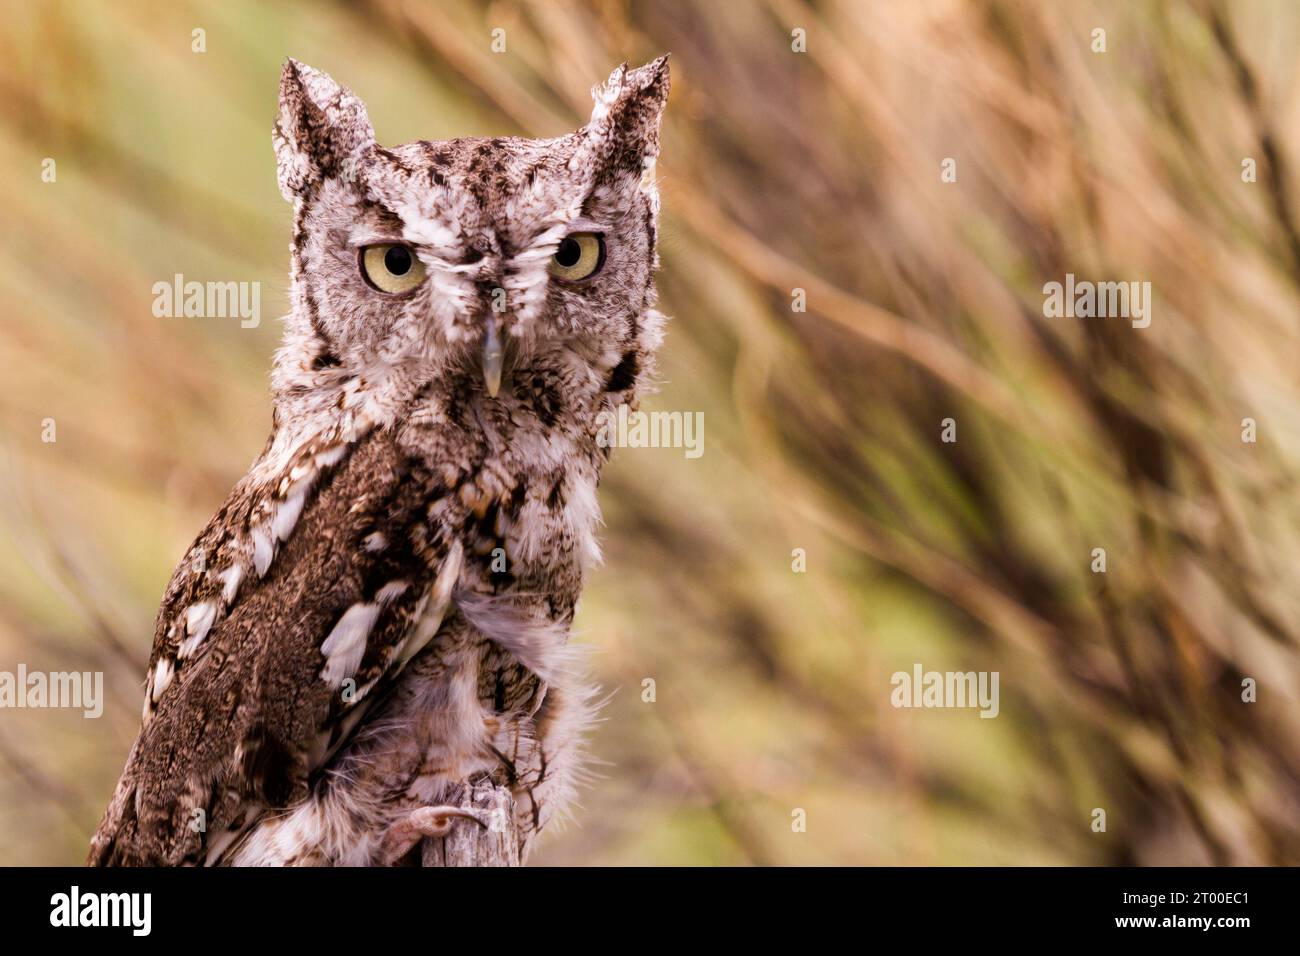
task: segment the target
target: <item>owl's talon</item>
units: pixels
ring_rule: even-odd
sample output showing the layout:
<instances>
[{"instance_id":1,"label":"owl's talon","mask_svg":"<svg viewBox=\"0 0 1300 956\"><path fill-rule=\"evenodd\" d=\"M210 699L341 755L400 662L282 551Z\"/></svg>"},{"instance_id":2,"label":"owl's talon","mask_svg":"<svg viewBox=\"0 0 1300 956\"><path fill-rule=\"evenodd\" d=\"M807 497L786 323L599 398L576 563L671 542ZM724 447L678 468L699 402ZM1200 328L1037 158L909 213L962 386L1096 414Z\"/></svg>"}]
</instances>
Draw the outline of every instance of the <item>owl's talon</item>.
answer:
<instances>
[{"instance_id":1,"label":"owl's talon","mask_svg":"<svg viewBox=\"0 0 1300 956\"><path fill-rule=\"evenodd\" d=\"M485 814L473 808L464 808L447 805L419 807L391 825L384 838L382 852L383 865L390 866L398 862L424 837L443 837L449 833L454 819L458 817L473 820L483 827L489 827Z\"/></svg>"},{"instance_id":2,"label":"owl's talon","mask_svg":"<svg viewBox=\"0 0 1300 956\"><path fill-rule=\"evenodd\" d=\"M453 818L459 817L473 820L484 827L488 825L480 811L470 808L462 808L444 805L435 807L421 807L411 812L407 819L424 836L445 836L450 830Z\"/></svg>"}]
</instances>

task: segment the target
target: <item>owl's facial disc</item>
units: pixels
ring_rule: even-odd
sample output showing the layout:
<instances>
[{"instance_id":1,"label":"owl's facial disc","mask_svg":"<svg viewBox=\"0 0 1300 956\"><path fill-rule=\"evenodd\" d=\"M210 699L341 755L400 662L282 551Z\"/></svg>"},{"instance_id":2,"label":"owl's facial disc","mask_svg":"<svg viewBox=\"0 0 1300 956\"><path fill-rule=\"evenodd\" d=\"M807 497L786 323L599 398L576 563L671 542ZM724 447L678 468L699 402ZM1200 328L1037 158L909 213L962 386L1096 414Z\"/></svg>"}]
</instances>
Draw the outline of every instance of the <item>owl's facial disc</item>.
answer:
<instances>
[{"instance_id":1,"label":"owl's facial disc","mask_svg":"<svg viewBox=\"0 0 1300 956\"><path fill-rule=\"evenodd\" d=\"M514 373L524 393L538 368L561 369L567 383L581 388L604 381L642 334L644 312L654 305L658 196L652 171L659 149L659 126L670 83L665 59L635 69L619 66L597 90L590 120L575 131L547 139L469 137L380 147L362 102L324 74L292 61L286 64L274 137L280 191L295 204L294 308L286 334L286 381L302 369L331 387L342 373L323 369L414 369L417 374L482 374L483 392L495 399Z\"/></svg>"}]
</instances>

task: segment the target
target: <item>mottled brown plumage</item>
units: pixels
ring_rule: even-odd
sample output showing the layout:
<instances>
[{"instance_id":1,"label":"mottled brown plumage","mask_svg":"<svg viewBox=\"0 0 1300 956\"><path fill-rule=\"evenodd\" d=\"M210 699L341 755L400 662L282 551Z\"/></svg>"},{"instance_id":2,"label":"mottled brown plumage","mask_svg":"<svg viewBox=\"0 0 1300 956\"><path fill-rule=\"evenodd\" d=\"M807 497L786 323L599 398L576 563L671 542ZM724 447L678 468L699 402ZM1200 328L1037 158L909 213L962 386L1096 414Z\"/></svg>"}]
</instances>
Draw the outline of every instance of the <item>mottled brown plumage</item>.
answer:
<instances>
[{"instance_id":1,"label":"mottled brown plumage","mask_svg":"<svg viewBox=\"0 0 1300 956\"><path fill-rule=\"evenodd\" d=\"M635 398L648 382L662 329L653 289L658 202L652 173L669 76L664 59L634 71L619 68L596 92L593 119L579 131L553 140L466 139L379 148L361 102L323 74L290 60L284 71L275 141L281 190L294 205L292 309L274 371L274 427L267 447L183 559L164 595L151 654L142 730L91 847L95 864L374 864L398 862L420 836L445 829L449 794L485 778L513 790L522 845L564 807L581 769L581 735L591 716L591 693L566 639L585 570L598 560L596 487L607 450L597 446L598 414Z\"/></svg>"}]
</instances>

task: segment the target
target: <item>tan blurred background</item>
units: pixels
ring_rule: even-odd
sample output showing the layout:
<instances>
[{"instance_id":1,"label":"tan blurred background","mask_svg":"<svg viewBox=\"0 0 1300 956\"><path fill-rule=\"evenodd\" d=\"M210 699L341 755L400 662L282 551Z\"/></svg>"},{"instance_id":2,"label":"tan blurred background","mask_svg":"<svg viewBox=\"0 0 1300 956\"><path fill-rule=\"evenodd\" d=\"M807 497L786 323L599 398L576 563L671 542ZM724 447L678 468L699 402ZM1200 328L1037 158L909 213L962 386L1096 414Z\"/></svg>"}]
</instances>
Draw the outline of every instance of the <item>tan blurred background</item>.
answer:
<instances>
[{"instance_id":1,"label":"tan blurred background","mask_svg":"<svg viewBox=\"0 0 1300 956\"><path fill-rule=\"evenodd\" d=\"M1300 863L1300 453L1299 6L1277 3L762 2L97 2L0 0L0 669L103 670L105 714L0 709L0 864L79 863L136 730L156 603L174 564L260 448L269 427L268 370L286 300L290 211L277 193L270 137L280 65L287 54L326 70L365 99L382 143L472 135L559 135L586 119L590 87L618 63L672 52L673 85L662 155L662 309L672 317L654 409L705 412L705 455L630 448L617 453L603 487L607 563L591 577L576 627L611 698L592 748L604 764L572 827L547 837L534 861L555 864L939 864ZM1065 276L1151 281L1156 299L1149 329L1118 319L1044 319L1042 285ZM924 668L1000 672L1001 714L891 708L890 674ZM152 285L173 277L262 283L262 320L154 318ZM1107 549L1107 573L1092 573L1093 548ZM1242 419L1256 419L1258 442L1242 442ZM1241 701L1245 677L1258 681L1258 702ZM956 159L957 182L940 181L944 158ZM940 441L942 419L956 421L957 442ZM1093 808L1107 810L1107 832L1092 832ZM491 52L493 29L505 29L506 53Z\"/></svg>"}]
</instances>

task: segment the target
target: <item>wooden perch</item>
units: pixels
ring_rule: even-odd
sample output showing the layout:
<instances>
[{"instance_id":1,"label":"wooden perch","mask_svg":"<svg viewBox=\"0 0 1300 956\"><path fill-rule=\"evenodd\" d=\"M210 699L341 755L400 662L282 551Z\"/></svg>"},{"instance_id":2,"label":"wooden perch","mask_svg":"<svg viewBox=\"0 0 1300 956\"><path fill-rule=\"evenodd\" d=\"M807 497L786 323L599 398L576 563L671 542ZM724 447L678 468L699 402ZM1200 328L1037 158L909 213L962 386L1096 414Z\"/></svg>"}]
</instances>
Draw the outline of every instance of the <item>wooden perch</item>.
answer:
<instances>
[{"instance_id":1,"label":"wooden perch","mask_svg":"<svg viewBox=\"0 0 1300 956\"><path fill-rule=\"evenodd\" d=\"M474 814L477 819L456 818L447 836L425 838L421 848L421 865L425 867L478 866L522 866L522 846L514 819L513 797L509 789L485 781L476 785L463 787L447 801Z\"/></svg>"}]
</instances>

